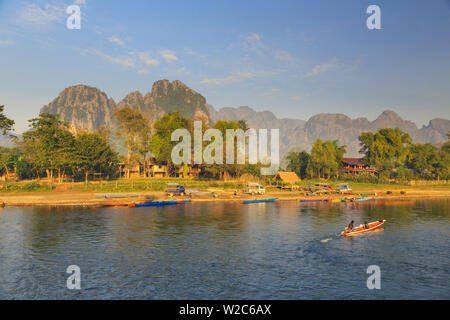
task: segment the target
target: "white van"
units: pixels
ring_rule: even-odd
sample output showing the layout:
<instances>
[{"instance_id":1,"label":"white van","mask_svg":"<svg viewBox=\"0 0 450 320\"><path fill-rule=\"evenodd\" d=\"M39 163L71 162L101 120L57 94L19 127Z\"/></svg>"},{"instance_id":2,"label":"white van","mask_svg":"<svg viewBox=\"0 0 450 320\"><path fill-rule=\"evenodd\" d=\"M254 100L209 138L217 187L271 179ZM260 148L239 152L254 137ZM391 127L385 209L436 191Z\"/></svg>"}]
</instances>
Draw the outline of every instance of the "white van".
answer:
<instances>
[{"instance_id":1,"label":"white van","mask_svg":"<svg viewBox=\"0 0 450 320\"><path fill-rule=\"evenodd\" d=\"M253 195L256 194L264 195L265 193L265 188L259 184L257 183L250 183L248 184L247 184L246 188L244 191L244 193L251 194Z\"/></svg>"}]
</instances>

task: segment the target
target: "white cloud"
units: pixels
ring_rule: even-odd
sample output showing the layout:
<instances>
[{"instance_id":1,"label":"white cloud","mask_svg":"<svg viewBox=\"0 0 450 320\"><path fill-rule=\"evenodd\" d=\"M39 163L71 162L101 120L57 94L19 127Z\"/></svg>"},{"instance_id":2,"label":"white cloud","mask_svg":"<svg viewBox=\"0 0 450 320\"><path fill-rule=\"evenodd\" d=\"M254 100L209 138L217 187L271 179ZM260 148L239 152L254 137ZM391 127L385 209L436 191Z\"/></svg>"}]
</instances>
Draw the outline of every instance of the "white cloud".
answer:
<instances>
[{"instance_id":1,"label":"white cloud","mask_svg":"<svg viewBox=\"0 0 450 320\"><path fill-rule=\"evenodd\" d=\"M279 91L280 93L280 89L276 88L273 88L267 91L262 94L264 96L271 96L278 93Z\"/></svg>"},{"instance_id":2,"label":"white cloud","mask_svg":"<svg viewBox=\"0 0 450 320\"><path fill-rule=\"evenodd\" d=\"M253 71L247 71L235 72L226 77L220 78L208 78L204 79L199 83L210 85L218 85L234 83L241 82L245 80L259 77L263 77L272 76L280 72L280 70L257 70Z\"/></svg>"},{"instance_id":3,"label":"white cloud","mask_svg":"<svg viewBox=\"0 0 450 320\"><path fill-rule=\"evenodd\" d=\"M91 54L97 56L110 63L120 65L127 68L131 69L135 69L139 74L146 74L150 72L149 68L156 67L160 65L160 61L155 59L151 59L148 53L140 52L134 52L132 51L128 52L128 55L122 56L114 56L95 49L90 49L88 50L80 50L81 53L86 53Z\"/></svg>"},{"instance_id":4,"label":"white cloud","mask_svg":"<svg viewBox=\"0 0 450 320\"><path fill-rule=\"evenodd\" d=\"M190 55L195 56L201 58L205 58L205 56L201 55L190 48L184 48L184 52L186 55Z\"/></svg>"},{"instance_id":5,"label":"white cloud","mask_svg":"<svg viewBox=\"0 0 450 320\"><path fill-rule=\"evenodd\" d=\"M197 53L190 48L184 48L184 50L185 54L192 55L196 55Z\"/></svg>"},{"instance_id":6,"label":"white cloud","mask_svg":"<svg viewBox=\"0 0 450 320\"><path fill-rule=\"evenodd\" d=\"M133 68L137 65L135 59L128 57L114 57L97 50L90 50L89 53L96 55L111 63L121 65L127 68Z\"/></svg>"},{"instance_id":7,"label":"white cloud","mask_svg":"<svg viewBox=\"0 0 450 320\"><path fill-rule=\"evenodd\" d=\"M141 52L136 52L132 51L128 53L131 55L136 56L137 56L138 60L148 67L156 67L160 65L160 61L155 59L153 59L151 58L149 53Z\"/></svg>"},{"instance_id":8,"label":"white cloud","mask_svg":"<svg viewBox=\"0 0 450 320\"><path fill-rule=\"evenodd\" d=\"M291 99L296 101L300 101L306 98L311 96L311 94L309 93L305 93L307 94L301 95L292 96Z\"/></svg>"},{"instance_id":9,"label":"white cloud","mask_svg":"<svg viewBox=\"0 0 450 320\"><path fill-rule=\"evenodd\" d=\"M246 40L249 42L258 42L262 39L262 35L254 33L251 33L246 36Z\"/></svg>"},{"instance_id":10,"label":"white cloud","mask_svg":"<svg viewBox=\"0 0 450 320\"><path fill-rule=\"evenodd\" d=\"M74 4L85 5L86 5L86 0L75 0L74 3Z\"/></svg>"},{"instance_id":11,"label":"white cloud","mask_svg":"<svg viewBox=\"0 0 450 320\"><path fill-rule=\"evenodd\" d=\"M262 39L262 35L255 33L250 33L244 36L243 45L244 49L248 50L249 51L255 52L257 55L262 56L264 51L267 50L266 46L263 44Z\"/></svg>"},{"instance_id":12,"label":"white cloud","mask_svg":"<svg viewBox=\"0 0 450 320\"><path fill-rule=\"evenodd\" d=\"M141 53L136 53L136 54L141 62L143 62L146 66L151 67L156 67L160 65L160 61L155 59L150 58L149 54L147 53L139 52Z\"/></svg>"},{"instance_id":13,"label":"white cloud","mask_svg":"<svg viewBox=\"0 0 450 320\"><path fill-rule=\"evenodd\" d=\"M125 44L124 41L117 37L113 36L112 36L108 38L108 41L111 41L109 42L114 43L124 48L125 48Z\"/></svg>"},{"instance_id":14,"label":"white cloud","mask_svg":"<svg viewBox=\"0 0 450 320\"><path fill-rule=\"evenodd\" d=\"M13 41L9 40L0 40L0 44L1 46L5 46L12 45L13 43Z\"/></svg>"},{"instance_id":15,"label":"white cloud","mask_svg":"<svg viewBox=\"0 0 450 320\"><path fill-rule=\"evenodd\" d=\"M200 82L203 84L213 85L217 85L228 84L242 81L246 79L254 78L256 76L255 73L249 72L237 72L223 78L218 78L204 79Z\"/></svg>"},{"instance_id":16,"label":"white cloud","mask_svg":"<svg viewBox=\"0 0 450 320\"><path fill-rule=\"evenodd\" d=\"M282 50L275 52L275 57L277 60L290 62L291 61L295 60L294 59L291 54L288 51Z\"/></svg>"},{"instance_id":17,"label":"white cloud","mask_svg":"<svg viewBox=\"0 0 450 320\"><path fill-rule=\"evenodd\" d=\"M18 14L20 22L28 24L41 25L46 25L50 24L54 22L60 22L64 20L65 14L65 10L63 7L47 4L42 8L34 3L27 3L23 8Z\"/></svg>"},{"instance_id":18,"label":"white cloud","mask_svg":"<svg viewBox=\"0 0 450 320\"><path fill-rule=\"evenodd\" d=\"M309 76L314 76L319 74L330 70L336 68L340 66L340 65L336 59L333 59L332 61L328 63L315 66L312 70L312 71L307 74Z\"/></svg>"},{"instance_id":19,"label":"white cloud","mask_svg":"<svg viewBox=\"0 0 450 320\"><path fill-rule=\"evenodd\" d=\"M177 77L190 75L191 73L186 67L182 67L168 73L169 74L172 76L173 76Z\"/></svg>"},{"instance_id":20,"label":"white cloud","mask_svg":"<svg viewBox=\"0 0 450 320\"><path fill-rule=\"evenodd\" d=\"M160 52L161 56L169 63L173 62L178 61L178 57L176 55L175 51L168 50L164 50Z\"/></svg>"},{"instance_id":21,"label":"white cloud","mask_svg":"<svg viewBox=\"0 0 450 320\"><path fill-rule=\"evenodd\" d=\"M240 37L244 38L243 39L242 46L245 51L250 54L255 54L261 58L274 59L286 63L294 63L295 59L289 51L276 48L271 45L266 43L266 41L263 41L263 35L256 33L250 33ZM256 61L250 55L246 57L252 60L249 61Z\"/></svg>"}]
</instances>

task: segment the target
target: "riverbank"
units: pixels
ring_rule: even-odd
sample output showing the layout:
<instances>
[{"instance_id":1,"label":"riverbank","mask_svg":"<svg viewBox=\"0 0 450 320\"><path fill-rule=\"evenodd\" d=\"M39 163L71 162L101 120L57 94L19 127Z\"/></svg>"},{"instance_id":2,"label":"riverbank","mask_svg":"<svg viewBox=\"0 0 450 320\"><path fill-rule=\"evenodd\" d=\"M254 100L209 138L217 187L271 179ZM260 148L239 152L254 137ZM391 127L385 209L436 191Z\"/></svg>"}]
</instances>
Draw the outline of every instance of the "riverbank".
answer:
<instances>
[{"instance_id":1,"label":"riverbank","mask_svg":"<svg viewBox=\"0 0 450 320\"><path fill-rule=\"evenodd\" d=\"M93 192L70 191L52 191L52 192L4 193L0 193L0 201L3 201L6 206L92 206L105 199L97 196ZM235 196L234 191L219 189L209 189L218 195L216 198L209 195L192 195L192 197L174 197L177 199L190 199L203 202L207 201L222 202L239 201L263 198L272 198L276 197L281 201L294 201L300 199L339 199L345 197L352 197L352 195L341 195L337 194L317 196L307 196L295 191L273 190L267 191L265 195L257 196L239 193ZM450 197L450 186L409 187L386 189L374 188L365 188L361 190L354 190L355 193L361 192L368 193L376 193L375 199L401 199L424 198L435 198ZM154 200L163 200L168 198L164 191L148 191L146 192L141 192L139 196L129 199L138 201L144 199L149 201Z\"/></svg>"}]
</instances>

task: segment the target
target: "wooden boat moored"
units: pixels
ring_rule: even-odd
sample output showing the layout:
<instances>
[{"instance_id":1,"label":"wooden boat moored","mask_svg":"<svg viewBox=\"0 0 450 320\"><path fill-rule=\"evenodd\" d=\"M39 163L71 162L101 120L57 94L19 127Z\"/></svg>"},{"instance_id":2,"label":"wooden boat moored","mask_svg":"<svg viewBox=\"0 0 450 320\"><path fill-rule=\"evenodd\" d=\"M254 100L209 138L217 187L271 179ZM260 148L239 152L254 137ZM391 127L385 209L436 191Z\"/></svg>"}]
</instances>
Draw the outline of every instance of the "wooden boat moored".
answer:
<instances>
[{"instance_id":1,"label":"wooden boat moored","mask_svg":"<svg viewBox=\"0 0 450 320\"><path fill-rule=\"evenodd\" d=\"M300 202L331 202L331 199L299 199Z\"/></svg>"},{"instance_id":2,"label":"wooden boat moored","mask_svg":"<svg viewBox=\"0 0 450 320\"><path fill-rule=\"evenodd\" d=\"M165 200L161 201L156 201L138 202L131 203L130 202L129 207L143 207L154 206L158 206L173 205L178 203L178 201L176 200L170 201Z\"/></svg>"},{"instance_id":3,"label":"wooden boat moored","mask_svg":"<svg viewBox=\"0 0 450 320\"><path fill-rule=\"evenodd\" d=\"M249 200L245 200L241 202L244 204L257 203L272 202L278 199L279 198L273 198L269 199L263 199Z\"/></svg>"},{"instance_id":4,"label":"wooden boat moored","mask_svg":"<svg viewBox=\"0 0 450 320\"><path fill-rule=\"evenodd\" d=\"M361 198L356 198L352 200L357 202L361 201L366 201L371 200L374 198L372 197L359 197Z\"/></svg>"},{"instance_id":5,"label":"wooden boat moored","mask_svg":"<svg viewBox=\"0 0 450 320\"><path fill-rule=\"evenodd\" d=\"M173 205L178 204L182 204L191 202L191 200L161 200L159 201L153 201L135 202L131 203L127 206L132 207L141 207L158 206Z\"/></svg>"},{"instance_id":6,"label":"wooden boat moored","mask_svg":"<svg viewBox=\"0 0 450 320\"><path fill-rule=\"evenodd\" d=\"M186 200L179 200L178 199L177 204L182 204L191 202L192 201L188 199Z\"/></svg>"},{"instance_id":7,"label":"wooden boat moored","mask_svg":"<svg viewBox=\"0 0 450 320\"><path fill-rule=\"evenodd\" d=\"M140 195L142 193L119 193L115 194L94 194L95 197L102 197L106 199L117 198L117 197L121 198L125 198L136 197Z\"/></svg>"},{"instance_id":8,"label":"wooden boat moored","mask_svg":"<svg viewBox=\"0 0 450 320\"><path fill-rule=\"evenodd\" d=\"M131 203L128 201L106 201L102 202L98 202L97 205L103 207L124 207L129 205Z\"/></svg>"}]
</instances>

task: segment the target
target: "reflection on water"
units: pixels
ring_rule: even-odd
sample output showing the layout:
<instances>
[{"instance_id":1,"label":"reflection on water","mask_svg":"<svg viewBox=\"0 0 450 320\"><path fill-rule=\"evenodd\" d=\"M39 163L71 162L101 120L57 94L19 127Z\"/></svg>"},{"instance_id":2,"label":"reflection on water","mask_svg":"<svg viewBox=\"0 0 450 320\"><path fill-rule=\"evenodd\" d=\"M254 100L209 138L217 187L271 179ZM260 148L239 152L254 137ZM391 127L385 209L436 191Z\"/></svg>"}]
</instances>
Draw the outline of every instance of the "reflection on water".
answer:
<instances>
[{"instance_id":1,"label":"reflection on water","mask_svg":"<svg viewBox=\"0 0 450 320\"><path fill-rule=\"evenodd\" d=\"M342 299L367 298L372 299L441 298L448 299L450 295L450 247L450 199L428 201L410 200L331 204L301 204L294 201L243 205L239 203L194 203L179 206L135 208L6 208L0 211L0 298L51 299L93 298L194 299ZM352 238L343 238L338 236L349 221L354 220L356 224L381 219L387 219L384 229ZM81 290L70 291L66 287L66 267L74 264L81 267ZM382 290L367 290L367 266L380 265Z\"/></svg>"}]
</instances>

